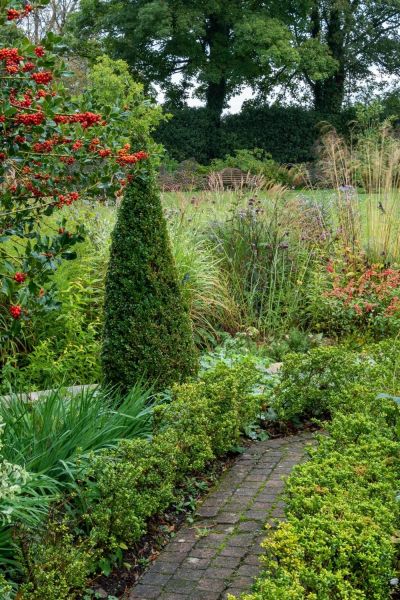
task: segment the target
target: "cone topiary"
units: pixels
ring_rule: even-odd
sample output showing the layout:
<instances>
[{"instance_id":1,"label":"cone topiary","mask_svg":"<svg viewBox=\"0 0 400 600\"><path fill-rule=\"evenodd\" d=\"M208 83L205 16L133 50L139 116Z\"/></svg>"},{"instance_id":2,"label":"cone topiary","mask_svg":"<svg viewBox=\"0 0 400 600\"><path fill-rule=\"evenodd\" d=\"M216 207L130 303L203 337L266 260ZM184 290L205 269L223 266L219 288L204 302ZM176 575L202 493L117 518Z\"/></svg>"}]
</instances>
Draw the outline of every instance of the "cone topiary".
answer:
<instances>
[{"instance_id":1,"label":"cone topiary","mask_svg":"<svg viewBox=\"0 0 400 600\"><path fill-rule=\"evenodd\" d=\"M164 388L175 382L181 382L197 371L197 359L188 312L183 303L160 198L152 173L141 173L136 176L128 186L119 210L117 221L112 237L109 266L106 281L104 333L102 351L102 363L105 382L127 392L140 378L150 382L158 389Z\"/></svg>"}]
</instances>

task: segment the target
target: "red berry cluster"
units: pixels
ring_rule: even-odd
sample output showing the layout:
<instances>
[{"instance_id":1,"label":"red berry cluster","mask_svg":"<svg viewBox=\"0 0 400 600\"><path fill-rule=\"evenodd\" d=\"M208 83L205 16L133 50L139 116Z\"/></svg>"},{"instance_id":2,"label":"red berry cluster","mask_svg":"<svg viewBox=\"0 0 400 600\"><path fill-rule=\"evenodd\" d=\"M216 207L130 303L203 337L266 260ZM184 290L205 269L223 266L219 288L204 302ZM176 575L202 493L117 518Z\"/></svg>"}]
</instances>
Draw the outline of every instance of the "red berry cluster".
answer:
<instances>
[{"instance_id":1,"label":"red berry cluster","mask_svg":"<svg viewBox=\"0 0 400 600\"><path fill-rule=\"evenodd\" d=\"M104 149L99 149L97 152L100 157L105 158L111 155L111 153L112 153L110 149L102 148Z\"/></svg>"},{"instance_id":2,"label":"red berry cluster","mask_svg":"<svg viewBox=\"0 0 400 600\"><path fill-rule=\"evenodd\" d=\"M32 148L35 153L47 153L51 152L53 148L53 144L52 140L47 140L43 142L37 142L32 145Z\"/></svg>"},{"instance_id":3,"label":"red berry cluster","mask_svg":"<svg viewBox=\"0 0 400 600\"><path fill-rule=\"evenodd\" d=\"M22 309L20 305L10 305L9 310L9 312L13 319L17 319L16 320L20 318L22 313Z\"/></svg>"},{"instance_id":4,"label":"red berry cluster","mask_svg":"<svg viewBox=\"0 0 400 600\"><path fill-rule=\"evenodd\" d=\"M26 280L27 276L27 274L22 272L16 272L14 275L13 279L18 283L22 283Z\"/></svg>"},{"instance_id":5,"label":"red berry cluster","mask_svg":"<svg viewBox=\"0 0 400 600\"><path fill-rule=\"evenodd\" d=\"M88 112L78 113L71 115L56 115L53 120L58 124L63 124L80 123L84 129L98 124L105 125L101 115L96 113Z\"/></svg>"},{"instance_id":6,"label":"red berry cluster","mask_svg":"<svg viewBox=\"0 0 400 600\"><path fill-rule=\"evenodd\" d=\"M7 10L7 20L10 21L17 20L26 17L31 13L33 9L32 5L28 4L26 4L23 10L17 10L12 8Z\"/></svg>"},{"instance_id":7,"label":"red berry cluster","mask_svg":"<svg viewBox=\"0 0 400 600\"><path fill-rule=\"evenodd\" d=\"M10 93L9 97L11 105L18 108L30 108L32 104L32 98L31 93L30 91L26 92L24 92L22 98L24 99L19 99L17 98L15 90L11 90Z\"/></svg>"},{"instance_id":8,"label":"red berry cluster","mask_svg":"<svg viewBox=\"0 0 400 600\"><path fill-rule=\"evenodd\" d=\"M77 192L69 192L71 193L63 194L59 194L58 199L57 206L60 208L65 205L71 205L71 204L79 199L79 193Z\"/></svg>"},{"instance_id":9,"label":"red berry cluster","mask_svg":"<svg viewBox=\"0 0 400 600\"><path fill-rule=\"evenodd\" d=\"M129 153L130 145L126 144L123 148L118 151L117 163L122 166L125 165L134 164L149 157L148 153L144 151L140 151L132 154Z\"/></svg>"},{"instance_id":10,"label":"red berry cluster","mask_svg":"<svg viewBox=\"0 0 400 600\"><path fill-rule=\"evenodd\" d=\"M0 60L5 61L10 61L9 65L10 64L17 64L23 60L23 58L19 53L19 49L17 48L1 48L0 51Z\"/></svg>"},{"instance_id":11,"label":"red berry cluster","mask_svg":"<svg viewBox=\"0 0 400 600\"><path fill-rule=\"evenodd\" d=\"M30 126L37 126L42 124L45 120L45 116L43 112L39 111L34 113L18 113L15 118L16 124L22 124Z\"/></svg>"},{"instance_id":12,"label":"red berry cluster","mask_svg":"<svg viewBox=\"0 0 400 600\"><path fill-rule=\"evenodd\" d=\"M38 58L39 56L39 58L44 56L45 52L44 48L41 46L36 46L34 50L35 53Z\"/></svg>"},{"instance_id":13,"label":"red berry cluster","mask_svg":"<svg viewBox=\"0 0 400 600\"><path fill-rule=\"evenodd\" d=\"M53 80L53 76L51 72L47 71L39 71L41 72L32 73L31 77L37 84L46 85L49 83Z\"/></svg>"}]
</instances>

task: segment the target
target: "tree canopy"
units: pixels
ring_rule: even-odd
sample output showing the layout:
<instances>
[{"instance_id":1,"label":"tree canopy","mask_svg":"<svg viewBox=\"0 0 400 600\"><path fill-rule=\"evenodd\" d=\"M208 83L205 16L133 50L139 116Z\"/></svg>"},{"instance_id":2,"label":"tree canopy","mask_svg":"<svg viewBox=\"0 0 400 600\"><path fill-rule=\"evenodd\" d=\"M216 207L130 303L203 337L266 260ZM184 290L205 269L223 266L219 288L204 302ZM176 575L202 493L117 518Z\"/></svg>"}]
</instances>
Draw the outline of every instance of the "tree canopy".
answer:
<instances>
[{"instance_id":1,"label":"tree canopy","mask_svg":"<svg viewBox=\"0 0 400 600\"><path fill-rule=\"evenodd\" d=\"M84 39L86 52L108 52L112 57L125 59L137 77L149 85L155 84L160 86L171 104L177 107L184 105L190 92L206 102L206 106L219 118L230 97L247 84L267 96L276 89L289 91L297 98L303 98L305 89L310 90L315 109L327 113L337 112L342 107L347 84L354 86L377 76L398 74L400 70L400 0L287 0L283 2L252 0L206 0L201 3L193 0L82 0L80 11L74 14L70 22L81 47Z\"/></svg>"},{"instance_id":2,"label":"tree canopy","mask_svg":"<svg viewBox=\"0 0 400 600\"><path fill-rule=\"evenodd\" d=\"M359 85L379 81L383 76L400 75L400 0L308 0L294 1L290 0L284 9L286 21L295 41L296 49L308 48L308 52L302 55L302 59L297 67L290 73L290 64L285 70L284 76L297 87L300 79L311 89L315 110L331 114L340 111L348 89L353 94L357 92ZM322 69L329 73L325 78L318 73L321 57L316 49L322 45L329 50L330 65L322 58Z\"/></svg>"},{"instance_id":3,"label":"tree canopy","mask_svg":"<svg viewBox=\"0 0 400 600\"><path fill-rule=\"evenodd\" d=\"M80 12L73 16L72 29L93 46L102 45L103 49L115 57L123 58L144 82L161 85L169 100L176 105L183 104L190 90L206 101L206 107L220 116L229 98L245 84L251 84L262 75L271 75L285 65L296 65L300 55L294 46L291 33L279 19L277 3L273 0L269 4L247 0L210 0L199 3L193 0L82 0Z\"/></svg>"}]
</instances>

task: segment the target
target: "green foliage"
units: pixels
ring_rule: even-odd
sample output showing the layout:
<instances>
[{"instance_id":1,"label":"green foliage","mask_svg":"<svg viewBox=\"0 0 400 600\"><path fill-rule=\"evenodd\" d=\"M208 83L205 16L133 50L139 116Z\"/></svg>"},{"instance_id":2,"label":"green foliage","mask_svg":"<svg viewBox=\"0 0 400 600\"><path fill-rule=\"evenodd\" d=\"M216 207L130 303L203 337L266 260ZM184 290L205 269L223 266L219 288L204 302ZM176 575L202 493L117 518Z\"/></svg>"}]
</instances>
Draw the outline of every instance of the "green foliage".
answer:
<instances>
[{"instance_id":1,"label":"green foliage","mask_svg":"<svg viewBox=\"0 0 400 600\"><path fill-rule=\"evenodd\" d=\"M192 324L195 343L199 347L209 347L215 344L221 330L235 330L238 326L239 315L237 306L230 293L227 280L221 272L220 261L205 240L200 239L183 224L177 224L172 220L170 228L171 244L179 281L181 282L181 291L184 302L188 308Z\"/></svg>"},{"instance_id":2,"label":"green foliage","mask_svg":"<svg viewBox=\"0 0 400 600\"><path fill-rule=\"evenodd\" d=\"M109 393L96 389L84 390L75 395L69 395L60 391L53 391L31 403L21 396L13 396L5 403L0 403L0 415L5 425L3 437L4 441L3 453L5 458L17 462L33 472L47 474L67 486L83 468L90 455L105 447L115 446L121 439L139 437L149 435L151 431L151 408L148 406L151 394L136 384L125 398L116 398Z\"/></svg>"},{"instance_id":3,"label":"green foliage","mask_svg":"<svg viewBox=\"0 0 400 600\"><path fill-rule=\"evenodd\" d=\"M288 354L295 353L306 353L311 349L320 346L323 338L321 334L313 334L305 332L295 328L292 328L282 337L272 340L268 345L268 355L273 359L279 362L283 360Z\"/></svg>"},{"instance_id":4,"label":"green foliage","mask_svg":"<svg viewBox=\"0 0 400 600\"><path fill-rule=\"evenodd\" d=\"M285 386L294 359L290 360L283 377L285 395L302 394L304 407L311 413L313 402L318 416L323 406L325 393L341 400L329 403L334 418L326 427L328 435L320 436L317 447L310 451L310 461L296 467L289 478L286 489L287 503L287 522L282 524L264 540L263 573L255 585L255 593L242 595L242 600L268 600L275 597L284 600L328 600L334 598L344 598L348 600L385 600L390 596L389 581L394 575L396 552L394 541L399 516L399 506L397 494L400 470L399 451L399 435L400 415L398 405L389 394L377 395L375 388L388 389L399 351L398 344L383 343L370 348L365 356L342 352L342 366L338 361L339 349L315 350L313 358L297 358L297 385ZM311 371L316 369L315 379L311 381ZM373 378L381 373L381 380ZM341 374L333 378L338 369Z\"/></svg>"},{"instance_id":5,"label":"green foliage","mask_svg":"<svg viewBox=\"0 0 400 600\"><path fill-rule=\"evenodd\" d=\"M153 101L145 97L143 85L135 81L132 76L127 63L123 60L112 60L109 56L105 55L97 58L96 62L91 66L88 75L88 92L91 96L94 106L101 110L108 106L116 105L126 112L128 118L124 124L126 140L134 139L151 143L150 134L164 119L162 108ZM151 146L152 155L156 149Z\"/></svg>"},{"instance_id":6,"label":"green foliage","mask_svg":"<svg viewBox=\"0 0 400 600\"><path fill-rule=\"evenodd\" d=\"M196 371L196 358L189 318L183 303L159 196L151 175L146 178L135 178L128 188L119 210L117 223L113 232L106 286L104 336L102 354L102 362L106 383L128 390L138 379L145 377L159 388L165 387L176 381L181 381Z\"/></svg>"},{"instance_id":7,"label":"green foliage","mask_svg":"<svg viewBox=\"0 0 400 600\"><path fill-rule=\"evenodd\" d=\"M251 361L245 360L231 368L222 363L205 373L199 381L173 386L171 403L156 407L156 430L152 441L124 441L115 451L102 453L93 459L86 486L88 511L86 521L91 537L99 546L114 549L135 541L145 532L148 518L162 511L179 493L178 489L186 477L192 473L201 472L209 461L225 453L237 445L240 431L253 422L260 410L262 399L253 389L258 377Z\"/></svg>"},{"instance_id":8,"label":"green foliage","mask_svg":"<svg viewBox=\"0 0 400 600\"><path fill-rule=\"evenodd\" d=\"M33 529L39 526L45 517L50 503L56 499L58 489L55 481L41 473L32 473L27 471L24 465L18 464L18 459L14 463L14 456L11 463L3 454L4 449L7 455L7 447L0 440L0 562L3 569L8 569L12 572L20 570L20 564L16 549L16 545L14 537L14 527L18 526L28 527ZM4 425L1 420L0 434L3 439ZM0 573L0 591L3 584L2 573Z\"/></svg>"},{"instance_id":9,"label":"green foliage","mask_svg":"<svg viewBox=\"0 0 400 600\"><path fill-rule=\"evenodd\" d=\"M351 108L338 115L329 115L295 106L267 106L254 103L246 103L240 113L222 117L220 143L212 158L222 158L227 155L233 155L236 150L250 150L257 148L270 155L273 160L281 164L307 162L315 159L315 145L320 135L319 123L330 121L341 133L349 133L348 124L355 118L355 111ZM205 108L186 108L179 109L167 109L174 115L170 121L161 123L155 131L154 136L159 143L163 144L171 157L179 161L193 159L203 164L209 163L209 131L212 126L210 114Z\"/></svg>"},{"instance_id":10,"label":"green foliage","mask_svg":"<svg viewBox=\"0 0 400 600\"><path fill-rule=\"evenodd\" d=\"M259 197L257 193L249 199L244 207L233 205L230 210L230 217L222 221L211 223L207 232L209 241L221 261L221 270L227 279L230 291L241 312L243 326L257 328L261 333L282 331L288 325L301 324L302 308L305 301L304 294L305 284L311 275L316 245L309 243L305 236L306 223L301 224L302 205L284 201L279 192Z\"/></svg>"},{"instance_id":11,"label":"green foliage","mask_svg":"<svg viewBox=\"0 0 400 600\"><path fill-rule=\"evenodd\" d=\"M222 159L214 159L211 163L211 169L218 171L228 167L241 169L244 173L250 173L256 175L262 175L267 183L279 183L284 185L289 183L289 178L288 171L276 163L269 154L258 148L252 150L248 150L244 149L236 151L234 156L229 155Z\"/></svg>"},{"instance_id":12,"label":"green foliage","mask_svg":"<svg viewBox=\"0 0 400 600\"><path fill-rule=\"evenodd\" d=\"M33 591L37 594L46 589L49 598L68 598L68 585L73 589L78 585L72 577L84 582L89 567L82 573L73 575L78 563L87 559L86 552L87 542L77 543L75 536L81 513L85 510L84 498L81 494L78 483L87 471L91 463L104 448L116 448L121 440L149 436L151 432L151 408L149 404L149 393L136 386L126 398L117 398L99 390L84 392L71 397L60 392L54 392L31 403L22 397L15 396L0 404L0 418L4 417L3 445L0 456L0 557L3 570L10 578L25 571L28 582L23 594ZM46 526L50 505L56 501L73 517L72 526L67 525L62 537L54 524ZM63 505L62 490L68 494Z\"/></svg>"},{"instance_id":13,"label":"green foliage","mask_svg":"<svg viewBox=\"0 0 400 600\"><path fill-rule=\"evenodd\" d=\"M384 87L381 82L376 80L375 67L379 62L381 72L387 77L395 73L398 67L398 56L400 40L399 34L400 18L399 8L397 0L391 0L383 6L379 0L356 3L346 0L339 4L333 0L326 2L319 0L310 7L303 2L287 3L282 6L282 17L288 25L296 31L294 46L301 56L300 65L290 66L276 77L274 83L287 84L291 92L301 101L304 97L304 84L308 86L316 109L328 114L340 111L346 95L347 86L351 83L351 90L354 95L360 90L366 93Z\"/></svg>"},{"instance_id":14,"label":"green foliage","mask_svg":"<svg viewBox=\"0 0 400 600\"><path fill-rule=\"evenodd\" d=\"M94 566L94 553L90 545L74 538L65 524L52 523L52 527L46 531L46 538L32 535L24 551L25 565L27 582L20 586L18 597L22 600L67 600L74 600L81 597L80 593L85 586L88 577Z\"/></svg>"},{"instance_id":15,"label":"green foliage","mask_svg":"<svg viewBox=\"0 0 400 600\"><path fill-rule=\"evenodd\" d=\"M392 340L388 341L369 346L363 351L356 353L341 347L322 347L310 350L308 354L304 355L293 354L286 357L281 373L281 381L276 391L274 403L274 407L282 418L287 419L302 417L307 418L311 416L326 416L333 413L338 407L349 404L349 398L342 393L356 384L366 386L368 390L377 394L383 390L396 393L396 373L398 368L399 352L399 344Z\"/></svg>"},{"instance_id":16,"label":"green foliage","mask_svg":"<svg viewBox=\"0 0 400 600\"><path fill-rule=\"evenodd\" d=\"M0 377L0 391L6 393L13 390L26 391L41 390L64 385L99 383L101 377L100 360L100 343L102 324L102 308L104 296L104 283L111 225L110 211L96 204L91 206L83 205L70 210L70 222L85 222L86 241L77 245L77 258L73 261L64 261L50 279L57 291L55 298L60 307L57 311L48 312L44 320L41 314L31 318L31 336L23 351L9 352ZM52 228L54 224L51 219L44 228Z\"/></svg>"},{"instance_id":17,"label":"green foliage","mask_svg":"<svg viewBox=\"0 0 400 600\"><path fill-rule=\"evenodd\" d=\"M90 538L98 546L106 549L106 556L124 546L135 542L145 533L147 520L164 509L172 502L174 495L175 473L174 469L176 460L174 453L175 449L172 444L168 444L168 438L162 442L156 437L151 443L143 440L123 441L115 451L109 451L93 459L88 475L87 490L83 494L88 507L86 525L90 531Z\"/></svg>"},{"instance_id":18,"label":"green foliage","mask_svg":"<svg viewBox=\"0 0 400 600\"><path fill-rule=\"evenodd\" d=\"M82 41L92 44L94 40L112 56L125 59L144 79L148 85L160 84L171 102L177 105L182 105L196 80L195 95L206 100L207 108L213 115L214 123L217 123L226 102L243 85L271 73L289 63L294 66L300 57L291 44L291 33L278 18L281 7L275 2L267 8L246 4L246 10L241 0L231 0L228 8L223 0L216 0L200 3L190 0L180 4L172 1L144 0L131 2L127 11L125 4L95 0L85 0L71 19L71 27L78 41L76 45L80 52L85 52ZM172 76L179 70L182 75L182 82L175 83ZM210 146L217 131L209 130ZM120 18L121 7L125 17Z\"/></svg>"},{"instance_id":19,"label":"green foliage","mask_svg":"<svg viewBox=\"0 0 400 600\"><path fill-rule=\"evenodd\" d=\"M209 139L209 132L212 125L212 114L205 108L192 108L186 107L177 109L167 106L167 111L173 115L170 121L160 123L154 132L154 139L165 147L170 157L180 162L186 160L194 159L201 164L207 164L210 158ZM222 156L221 150L213 156ZM221 138L225 137L221 134Z\"/></svg>"}]
</instances>

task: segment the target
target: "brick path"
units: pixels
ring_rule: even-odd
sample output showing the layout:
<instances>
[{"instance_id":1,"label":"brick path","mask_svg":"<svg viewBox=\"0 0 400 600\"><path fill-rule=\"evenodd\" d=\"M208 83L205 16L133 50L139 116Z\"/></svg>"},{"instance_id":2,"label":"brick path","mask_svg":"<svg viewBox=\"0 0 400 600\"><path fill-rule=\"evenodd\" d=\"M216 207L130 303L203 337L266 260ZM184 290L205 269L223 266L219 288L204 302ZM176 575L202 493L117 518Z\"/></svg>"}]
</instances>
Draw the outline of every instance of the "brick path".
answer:
<instances>
[{"instance_id":1,"label":"brick path","mask_svg":"<svg viewBox=\"0 0 400 600\"><path fill-rule=\"evenodd\" d=\"M281 499L284 483L281 477L289 474L293 466L301 461L305 454L305 446L312 438L311 434L304 433L287 438L274 439L256 443L241 456L230 470L226 472L198 509L193 524L184 526L168 544L131 592L128 600L223 600L230 593L237 595L250 590L253 580L260 573L259 556L262 552L259 544L265 536L264 523L273 524L284 518L284 504Z\"/></svg>"}]
</instances>

